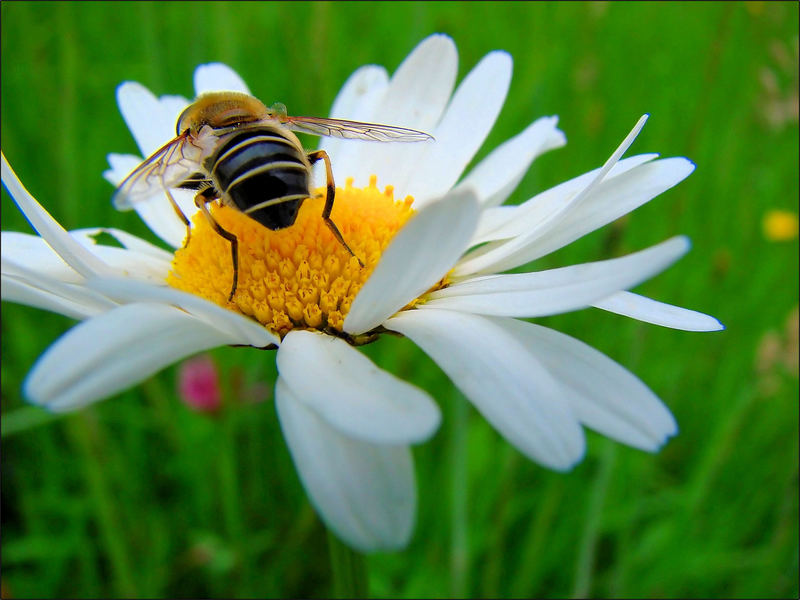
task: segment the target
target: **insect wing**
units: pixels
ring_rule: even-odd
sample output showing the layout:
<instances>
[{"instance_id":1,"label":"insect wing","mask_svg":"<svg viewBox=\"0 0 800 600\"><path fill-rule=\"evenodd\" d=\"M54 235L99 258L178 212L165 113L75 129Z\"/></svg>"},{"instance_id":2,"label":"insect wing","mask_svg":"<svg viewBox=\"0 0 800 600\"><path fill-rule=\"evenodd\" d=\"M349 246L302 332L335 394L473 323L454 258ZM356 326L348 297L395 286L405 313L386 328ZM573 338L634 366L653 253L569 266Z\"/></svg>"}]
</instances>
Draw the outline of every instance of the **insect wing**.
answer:
<instances>
[{"instance_id":1,"label":"insect wing","mask_svg":"<svg viewBox=\"0 0 800 600\"><path fill-rule=\"evenodd\" d=\"M281 118L283 125L290 129L315 135L326 136L338 138L385 142L416 142L432 140L432 136L424 132L412 129L391 126L379 124L335 119L285 116Z\"/></svg>"},{"instance_id":2,"label":"insect wing","mask_svg":"<svg viewBox=\"0 0 800 600\"><path fill-rule=\"evenodd\" d=\"M170 188L176 187L199 170L198 155L198 149L190 143L186 134L173 139L158 150L148 158L123 180L113 195L112 200L115 207L120 210L131 209L135 203L148 199Z\"/></svg>"}]
</instances>

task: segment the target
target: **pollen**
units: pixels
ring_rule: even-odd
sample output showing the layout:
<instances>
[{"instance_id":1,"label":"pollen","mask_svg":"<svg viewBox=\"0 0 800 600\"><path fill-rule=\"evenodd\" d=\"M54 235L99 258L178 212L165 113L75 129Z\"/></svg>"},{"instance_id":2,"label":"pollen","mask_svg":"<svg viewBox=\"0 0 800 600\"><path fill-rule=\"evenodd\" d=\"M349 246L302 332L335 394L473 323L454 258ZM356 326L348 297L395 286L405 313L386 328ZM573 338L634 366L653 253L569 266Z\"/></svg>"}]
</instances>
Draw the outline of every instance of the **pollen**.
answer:
<instances>
[{"instance_id":1,"label":"pollen","mask_svg":"<svg viewBox=\"0 0 800 600\"><path fill-rule=\"evenodd\" d=\"M348 179L344 188L337 188L331 217L356 257L352 256L336 239L322 218L325 196L325 188L317 189L301 206L295 223L284 229L272 231L236 209L215 203L210 211L219 226L238 237L238 285L232 301L228 301L233 279L233 261L229 242L213 230L200 211L193 217L189 244L176 251L167 281L170 286L197 295L256 320L281 338L293 329L311 329L345 337L342 332L344 320L356 295L367 280L389 242L414 213L411 196L396 202L391 185L381 191L377 186L377 178L373 175L367 188L354 188L352 179Z\"/></svg>"}]
</instances>

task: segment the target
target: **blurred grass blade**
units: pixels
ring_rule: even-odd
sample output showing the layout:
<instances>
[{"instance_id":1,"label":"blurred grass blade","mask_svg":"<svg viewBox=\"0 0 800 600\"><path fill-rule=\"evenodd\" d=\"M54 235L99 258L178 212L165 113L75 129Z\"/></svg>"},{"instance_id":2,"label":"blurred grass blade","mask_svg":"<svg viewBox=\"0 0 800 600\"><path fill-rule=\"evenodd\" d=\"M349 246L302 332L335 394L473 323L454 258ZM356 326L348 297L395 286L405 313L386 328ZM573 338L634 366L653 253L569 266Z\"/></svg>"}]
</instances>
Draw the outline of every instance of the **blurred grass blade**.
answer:
<instances>
[{"instance_id":1,"label":"blurred grass blade","mask_svg":"<svg viewBox=\"0 0 800 600\"><path fill-rule=\"evenodd\" d=\"M27 431L40 426L48 424L64 417L66 413L51 413L39 407L33 406L25 406L20 408L12 410L3 414L0 424L0 437L4 439L19 433Z\"/></svg>"}]
</instances>

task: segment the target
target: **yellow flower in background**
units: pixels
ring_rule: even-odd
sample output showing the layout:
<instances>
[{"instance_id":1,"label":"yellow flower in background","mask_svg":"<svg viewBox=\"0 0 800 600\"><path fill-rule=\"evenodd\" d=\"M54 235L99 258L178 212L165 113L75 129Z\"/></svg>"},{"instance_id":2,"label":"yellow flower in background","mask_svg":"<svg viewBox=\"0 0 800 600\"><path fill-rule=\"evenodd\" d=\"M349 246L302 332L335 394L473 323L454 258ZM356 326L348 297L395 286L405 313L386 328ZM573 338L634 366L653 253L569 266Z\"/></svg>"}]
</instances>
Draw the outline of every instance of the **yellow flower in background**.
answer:
<instances>
[{"instance_id":1,"label":"yellow flower in background","mask_svg":"<svg viewBox=\"0 0 800 600\"><path fill-rule=\"evenodd\" d=\"M767 212L762 221L762 226L764 235L768 240L776 242L794 240L798 235L798 215L792 212L783 210L774 209Z\"/></svg>"}]
</instances>

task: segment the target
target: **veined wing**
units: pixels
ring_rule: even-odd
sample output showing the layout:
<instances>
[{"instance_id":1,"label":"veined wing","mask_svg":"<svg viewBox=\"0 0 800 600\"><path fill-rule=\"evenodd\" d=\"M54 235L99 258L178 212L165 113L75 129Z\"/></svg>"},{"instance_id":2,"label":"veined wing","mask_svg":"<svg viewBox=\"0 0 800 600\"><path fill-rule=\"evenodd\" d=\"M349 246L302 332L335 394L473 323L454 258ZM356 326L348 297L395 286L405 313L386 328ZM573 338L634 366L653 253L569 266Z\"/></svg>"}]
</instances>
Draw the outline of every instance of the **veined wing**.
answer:
<instances>
[{"instance_id":1,"label":"veined wing","mask_svg":"<svg viewBox=\"0 0 800 600\"><path fill-rule=\"evenodd\" d=\"M349 139L384 142L416 142L434 140L433 136L421 131L412 129L379 124L327 118L303 117L288 116L280 115L279 119L283 125L290 129L315 135Z\"/></svg>"},{"instance_id":2,"label":"veined wing","mask_svg":"<svg viewBox=\"0 0 800 600\"><path fill-rule=\"evenodd\" d=\"M170 188L178 187L181 183L196 173L200 168L198 161L200 150L190 142L187 134L182 134L163 146L144 161L122 181L112 197L113 204L119 210L130 210L134 204L152 197Z\"/></svg>"}]
</instances>

